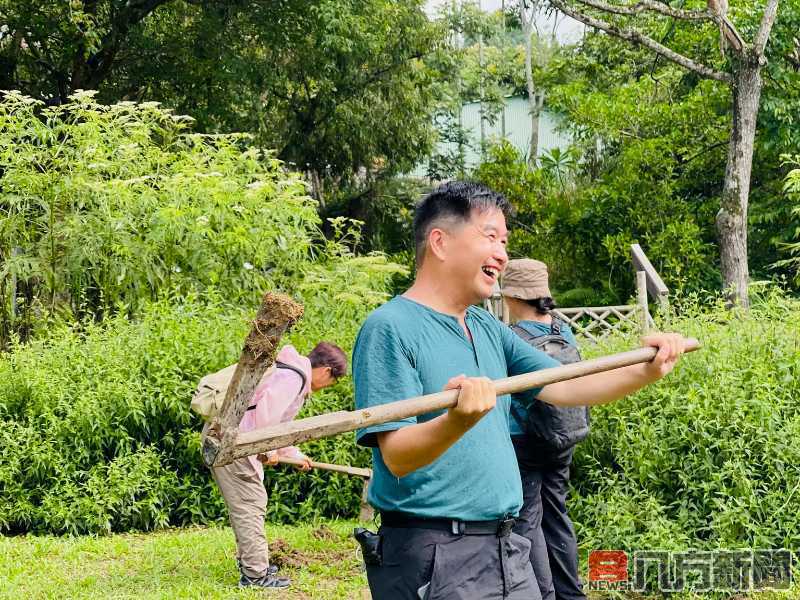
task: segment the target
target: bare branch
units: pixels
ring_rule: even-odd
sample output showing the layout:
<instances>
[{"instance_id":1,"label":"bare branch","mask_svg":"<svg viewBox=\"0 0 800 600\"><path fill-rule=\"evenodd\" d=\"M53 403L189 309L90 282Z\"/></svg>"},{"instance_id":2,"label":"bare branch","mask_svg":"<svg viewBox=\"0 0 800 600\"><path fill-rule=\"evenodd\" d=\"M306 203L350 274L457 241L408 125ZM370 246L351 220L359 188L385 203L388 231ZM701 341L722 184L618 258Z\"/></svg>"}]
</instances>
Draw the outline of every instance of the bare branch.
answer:
<instances>
[{"instance_id":1,"label":"bare branch","mask_svg":"<svg viewBox=\"0 0 800 600\"><path fill-rule=\"evenodd\" d=\"M674 8L666 4L652 0L639 0L636 4L623 6L614 4L610 4L597 0L577 0L581 3L606 12L623 15L636 15L647 10L653 11L664 15L683 20L714 20L713 14L709 11L699 11Z\"/></svg>"},{"instance_id":2,"label":"bare branch","mask_svg":"<svg viewBox=\"0 0 800 600\"><path fill-rule=\"evenodd\" d=\"M730 74L716 70L682 55L661 44L649 37L633 29L623 28L594 17L585 14L567 5L565 0L549 0L550 4L565 14L589 26L603 31L618 38L646 47L676 64L696 73L703 77L731 84L733 80Z\"/></svg>"},{"instance_id":3,"label":"bare branch","mask_svg":"<svg viewBox=\"0 0 800 600\"><path fill-rule=\"evenodd\" d=\"M776 16L779 0L768 0L765 7L760 26L753 43L753 48L756 55L763 55Z\"/></svg>"}]
</instances>

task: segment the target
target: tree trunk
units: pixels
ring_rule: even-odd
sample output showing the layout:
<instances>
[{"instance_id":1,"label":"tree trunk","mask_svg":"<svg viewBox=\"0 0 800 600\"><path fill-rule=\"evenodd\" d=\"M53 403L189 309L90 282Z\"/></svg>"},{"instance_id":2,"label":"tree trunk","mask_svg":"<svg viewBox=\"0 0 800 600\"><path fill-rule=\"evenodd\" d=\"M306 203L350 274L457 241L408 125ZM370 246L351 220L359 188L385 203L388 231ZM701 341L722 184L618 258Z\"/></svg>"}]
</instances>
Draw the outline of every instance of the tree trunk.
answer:
<instances>
[{"instance_id":1,"label":"tree trunk","mask_svg":"<svg viewBox=\"0 0 800 600\"><path fill-rule=\"evenodd\" d=\"M529 164L535 165L538 155L540 123L540 117L544 102L545 94L543 90L535 94L534 101L530 103L531 108L531 125L530 148L530 155Z\"/></svg>"},{"instance_id":2,"label":"tree trunk","mask_svg":"<svg viewBox=\"0 0 800 600\"><path fill-rule=\"evenodd\" d=\"M523 13L523 30L525 37L525 69L529 110L531 121L531 135L528 159L528 163L532 165L536 163L538 151L539 123L539 105L533 79L532 70L532 45L533 23L535 11L532 9L529 21Z\"/></svg>"},{"instance_id":3,"label":"tree trunk","mask_svg":"<svg viewBox=\"0 0 800 600\"><path fill-rule=\"evenodd\" d=\"M309 170L312 192L312 196L318 203L321 210L325 210L324 188L322 179L316 169Z\"/></svg>"},{"instance_id":4,"label":"tree trunk","mask_svg":"<svg viewBox=\"0 0 800 600\"><path fill-rule=\"evenodd\" d=\"M749 276L747 247L748 211L748 201L757 118L762 84L760 71L764 57L747 50L736 73L732 88L733 96L733 119L720 209L716 218L716 223L719 240L723 286L730 302L745 308L749 308L748 289Z\"/></svg>"}]
</instances>

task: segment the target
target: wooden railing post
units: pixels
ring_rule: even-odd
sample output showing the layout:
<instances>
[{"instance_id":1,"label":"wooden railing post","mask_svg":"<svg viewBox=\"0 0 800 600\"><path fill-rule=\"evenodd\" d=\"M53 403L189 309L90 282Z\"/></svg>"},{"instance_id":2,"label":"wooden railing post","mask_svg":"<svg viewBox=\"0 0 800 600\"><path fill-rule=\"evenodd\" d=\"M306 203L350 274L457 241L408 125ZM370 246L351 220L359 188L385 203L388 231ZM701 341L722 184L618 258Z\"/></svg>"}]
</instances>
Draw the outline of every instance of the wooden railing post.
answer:
<instances>
[{"instance_id":1,"label":"wooden railing post","mask_svg":"<svg viewBox=\"0 0 800 600\"><path fill-rule=\"evenodd\" d=\"M669 312L669 307L668 298L669 290L639 244L631 244L632 258L634 269L637 274L637 297L639 292L638 273L644 272L646 279L645 289L655 301L658 308L658 313L662 318L667 316Z\"/></svg>"},{"instance_id":2,"label":"wooden railing post","mask_svg":"<svg viewBox=\"0 0 800 600\"><path fill-rule=\"evenodd\" d=\"M648 307L647 282L646 273L643 271L636 271L637 304L639 316L640 330L643 336L649 331L650 321L651 320Z\"/></svg>"}]
</instances>

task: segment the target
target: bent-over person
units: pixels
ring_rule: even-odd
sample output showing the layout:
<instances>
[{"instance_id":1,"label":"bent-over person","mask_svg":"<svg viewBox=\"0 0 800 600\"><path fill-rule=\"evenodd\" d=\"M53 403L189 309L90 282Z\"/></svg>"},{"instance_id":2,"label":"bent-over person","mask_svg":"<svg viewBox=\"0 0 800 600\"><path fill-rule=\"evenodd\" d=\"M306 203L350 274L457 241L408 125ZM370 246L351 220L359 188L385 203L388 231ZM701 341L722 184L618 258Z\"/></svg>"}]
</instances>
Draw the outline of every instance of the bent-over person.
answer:
<instances>
[{"instance_id":1,"label":"bent-over person","mask_svg":"<svg viewBox=\"0 0 800 600\"><path fill-rule=\"evenodd\" d=\"M310 460L297 448L293 446L269 452L266 456L250 456L238 459L226 466L212 467L212 474L220 489L229 513L230 522L235 535L237 547L236 558L240 573L239 587L282 588L290 585L289 579L277 576L277 568L269 563L268 548L264 527L267 501L262 460L267 464L276 464L281 456L304 461L303 469L310 469ZM329 386L347 372L347 357L337 345L321 341L307 356L300 355L292 345L282 347L276 358L276 369L266 373L256 389L239 427L241 433L293 420L311 393Z\"/></svg>"}]
</instances>

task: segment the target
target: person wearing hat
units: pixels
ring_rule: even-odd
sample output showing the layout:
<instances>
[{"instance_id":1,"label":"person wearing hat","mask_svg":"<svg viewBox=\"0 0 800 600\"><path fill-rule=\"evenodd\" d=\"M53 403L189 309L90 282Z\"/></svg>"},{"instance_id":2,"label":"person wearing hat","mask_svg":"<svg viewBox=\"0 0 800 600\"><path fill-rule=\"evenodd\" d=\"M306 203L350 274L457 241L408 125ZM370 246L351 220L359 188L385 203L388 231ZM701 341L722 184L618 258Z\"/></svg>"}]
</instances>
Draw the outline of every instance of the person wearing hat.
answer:
<instances>
[{"instance_id":1,"label":"person wearing hat","mask_svg":"<svg viewBox=\"0 0 800 600\"><path fill-rule=\"evenodd\" d=\"M567 513L566 500L572 457L575 445L589 434L588 409L555 407L539 401L529 405L516 396L512 396L509 427L520 470L524 501L514 531L531 541L530 559L543 600L562 600L585 599L578 573L578 549L573 525ZM543 349L562 363L580 361L576 340L569 326L551 313L556 306L549 288L547 265L540 261L531 259L511 259L504 274L501 291L515 333L533 346Z\"/></svg>"}]
</instances>

